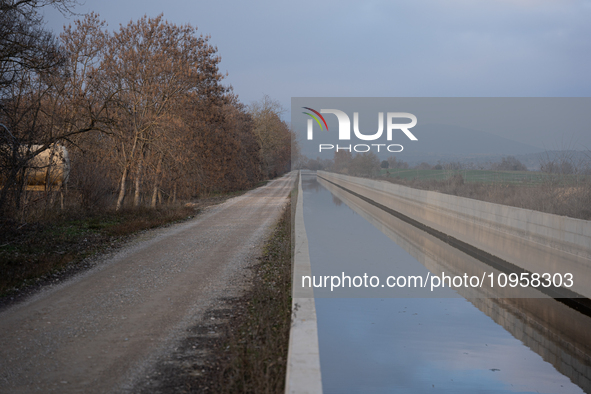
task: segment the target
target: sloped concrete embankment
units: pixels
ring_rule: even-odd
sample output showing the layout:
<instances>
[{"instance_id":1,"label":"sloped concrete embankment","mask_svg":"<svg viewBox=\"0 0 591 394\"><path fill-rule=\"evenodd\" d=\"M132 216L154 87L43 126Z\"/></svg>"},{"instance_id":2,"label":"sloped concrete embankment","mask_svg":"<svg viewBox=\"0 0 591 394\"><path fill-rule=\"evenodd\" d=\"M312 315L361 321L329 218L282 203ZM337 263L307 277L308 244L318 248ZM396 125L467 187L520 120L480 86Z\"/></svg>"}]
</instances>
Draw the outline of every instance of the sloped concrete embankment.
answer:
<instances>
[{"instance_id":1,"label":"sloped concrete embankment","mask_svg":"<svg viewBox=\"0 0 591 394\"><path fill-rule=\"evenodd\" d=\"M572 274L574 283L570 290L586 298L591 298L591 221L577 219L491 203L429 191L419 190L387 182L318 171L317 176L393 210L435 230L459 240L476 248L533 273Z\"/></svg>"}]
</instances>

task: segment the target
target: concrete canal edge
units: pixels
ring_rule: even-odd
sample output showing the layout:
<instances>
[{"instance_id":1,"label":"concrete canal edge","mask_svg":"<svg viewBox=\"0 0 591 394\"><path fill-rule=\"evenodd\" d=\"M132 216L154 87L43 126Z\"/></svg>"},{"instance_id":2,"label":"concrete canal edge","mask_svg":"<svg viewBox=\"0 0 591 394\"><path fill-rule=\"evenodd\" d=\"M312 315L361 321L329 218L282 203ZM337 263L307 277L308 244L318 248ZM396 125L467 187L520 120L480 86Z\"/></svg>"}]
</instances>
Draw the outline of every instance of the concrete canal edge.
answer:
<instances>
[{"instance_id":1,"label":"concrete canal edge","mask_svg":"<svg viewBox=\"0 0 591 394\"><path fill-rule=\"evenodd\" d=\"M292 324L290 333L286 380L286 393L322 393L322 389L318 342L317 321L313 289L296 285L303 275L311 275L311 268L307 237L304 225L303 208L303 193L301 175L300 171L298 186L298 192L295 216L295 245L293 269L292 300Z\"/></svg>"}]
</instances>

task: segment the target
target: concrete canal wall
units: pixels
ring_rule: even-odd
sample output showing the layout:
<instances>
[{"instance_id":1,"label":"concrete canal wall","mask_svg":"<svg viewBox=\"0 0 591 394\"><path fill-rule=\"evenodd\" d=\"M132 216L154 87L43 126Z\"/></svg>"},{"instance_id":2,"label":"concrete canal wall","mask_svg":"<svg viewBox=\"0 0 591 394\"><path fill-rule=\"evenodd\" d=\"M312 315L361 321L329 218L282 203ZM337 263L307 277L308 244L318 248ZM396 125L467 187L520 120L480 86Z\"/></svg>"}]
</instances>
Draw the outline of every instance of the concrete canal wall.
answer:
<instances>
[{"instance_id":1,"label":"concrete canal wall","mask_svg":"<svg viewBox=\"0 0 591 394\"><path fill-rule=\"evenodd\" d=\"M317 176L378 203L429 227L533 273L572 274L574 285L569 289L583 296L591 299L591 221L587 221L449 195L436 192L419 190L383 181L354 177L322 171L318 171Z\"/></svg>"},{"instance_id":2,"label":"concrete canal wall","mask_svg":"<svg viewBox=\"0 0 591 394\"><path fill-rule=\"evenodd\" d=\"M549 298L541 299L534 289L517 287L493 288L460 288L456 291L528 347L538 354L585 391L591 393L591 334L589 317L584 315L562 303ZM464 273L481 277L484 272L492 272L491 267L479 260L465 254L451 245L392 215L385 215L382 209L359 198L320 178L319 183L326 188L336 197L355 211L406 251L436 276L444 272L449 275L460 275Z\"/></svg>"}]
</instances>

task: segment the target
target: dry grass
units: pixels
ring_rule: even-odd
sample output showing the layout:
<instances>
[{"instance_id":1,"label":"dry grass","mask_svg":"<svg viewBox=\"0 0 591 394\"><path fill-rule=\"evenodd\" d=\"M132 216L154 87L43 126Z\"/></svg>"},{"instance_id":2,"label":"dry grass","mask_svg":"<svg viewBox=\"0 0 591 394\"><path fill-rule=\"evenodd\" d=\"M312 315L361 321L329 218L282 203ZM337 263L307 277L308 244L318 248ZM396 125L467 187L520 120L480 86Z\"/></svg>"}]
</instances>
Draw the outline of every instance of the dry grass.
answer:
<instances>
[{"instance_id":1,"label":"dry grass","mask_svg":"<svg viewBox=\"0 0 591 394\"><path fill-rule=\"evenodd\" d=\"M220 365L219 385L214 392L227 393L283 393L284 389L291 317L291 209L288 205L272 237L267 243L261 261L255 267L252 289L246 298L244 318L237 327L228 331L227 351Z\"/></svg>"},{"instance_id":2,"label":"dry grass","mask_svg":"<svg viewBox=\"0 0 591 394\"><path fill-rule=\"evenodd\" d=\"M98 214L77 214L63 215L46 222L21 223L13 220L0 221L0 295L6 295L25 285L34 283L48 276L58 275L61 270L73 264L79 263L87 257L118 245L127 236L134 233L192 217L197 212L194 208L178 206L155 209L140 209L117 212L111 211Z\"/></svg>"},{"instance_id":3,"label":"dry grass","mask_svg":"<svg viewBox=\"0 0 591 394\"><path fill-rule=\"evenodd\" d=\"M386 181L419 189L436 191L447 194L470 198L500 204L576 218L586 220L591 220L591 181L581 182L578 186L566 185L562 182L547 182L537 185L494 184L480 183L465 183L461 175L457 175L446 181L428 180L414 180L395 178L379 178Z\"/></svg>"}]
</instances>

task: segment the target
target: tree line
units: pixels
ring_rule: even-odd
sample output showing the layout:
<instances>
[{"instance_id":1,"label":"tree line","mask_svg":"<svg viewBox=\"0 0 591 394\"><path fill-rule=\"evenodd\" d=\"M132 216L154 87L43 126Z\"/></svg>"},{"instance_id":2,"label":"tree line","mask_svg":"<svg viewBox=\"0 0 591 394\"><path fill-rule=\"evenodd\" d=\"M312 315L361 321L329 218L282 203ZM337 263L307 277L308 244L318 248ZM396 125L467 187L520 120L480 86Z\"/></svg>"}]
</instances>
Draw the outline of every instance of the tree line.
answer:
<instances>
[{"instance_id":1,"label":"tree line","mask_svg":"<svg viewBox=\"0 0 591 394\"><path fill-rule=\"evenodd\" d=\"M231 87L223 84L224 76L219 70L220 57L217 48L210 44L210 36L197 35L197 29L189 25L178 26L165 20L162 16L141 18L110 32L98 14L91 13L69 26L57 37L43 29L39 9L48 5L56 6L66 13L72 4L67 0L1 0L0 50L0 211L4 216L23 209L27 202L27 174L34 170L35 157L59 144L67 148L71 162L67 194L70 200L85 208L94 208L150 205L190 198L206 193L231 191L250 187L267 178L277 176L290 170L290 145L294 138L288 126L280 117L283 109L277 102L266 96L260 101L249 106L242 104ZM35 197L46 202L51 191L47 187L46 196Z\"/></svg>"}]
</instances>

